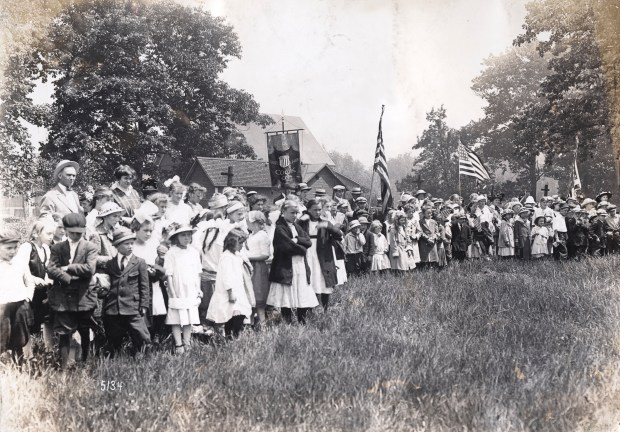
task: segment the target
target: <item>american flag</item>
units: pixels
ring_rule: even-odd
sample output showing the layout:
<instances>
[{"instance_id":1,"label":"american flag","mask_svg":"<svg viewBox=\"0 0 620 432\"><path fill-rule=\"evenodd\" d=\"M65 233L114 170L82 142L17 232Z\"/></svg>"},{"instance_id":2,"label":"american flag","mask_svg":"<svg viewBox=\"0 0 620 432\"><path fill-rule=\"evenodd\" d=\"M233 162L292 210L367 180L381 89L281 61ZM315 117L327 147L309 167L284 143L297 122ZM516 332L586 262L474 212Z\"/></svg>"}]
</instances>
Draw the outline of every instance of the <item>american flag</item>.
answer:
<instances>
[{"instance_id":1,"label":"american flag","mask_svg":"<svg viewBox=\"0 0 620 432\"><path fill-rule=\"evenodd\" d=\"M474 177L480 180L486 180L490 179L489 173L479 158L474 152L467 149L459 140L458 148L459 166L459 175L462 175Z\"/></svg>"},{"instance_id":2,"label":"american flag","mask_svg":"<svg viewBox=\"0 0 620 432\"><path fill-rule=\"evenodd\" d=\"M383 211L385 213L387 208L392 206L392 200L393 200L391 191L385 154L382 133L382 118L384 110L384 106L382 106L382 110L380 118L377 140L377 144L374 163L373 170L377 172L381 180L381 192Z\"/></svg>"}]
</instances>

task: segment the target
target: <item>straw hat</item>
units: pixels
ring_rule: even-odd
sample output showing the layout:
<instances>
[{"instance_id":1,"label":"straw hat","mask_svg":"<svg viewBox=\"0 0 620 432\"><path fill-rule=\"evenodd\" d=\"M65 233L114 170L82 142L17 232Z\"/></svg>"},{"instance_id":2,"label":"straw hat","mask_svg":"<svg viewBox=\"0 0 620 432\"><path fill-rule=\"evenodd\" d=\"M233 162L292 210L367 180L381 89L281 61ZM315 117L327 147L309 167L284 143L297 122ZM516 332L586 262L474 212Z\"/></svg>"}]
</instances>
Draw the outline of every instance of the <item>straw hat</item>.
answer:
<instances>
[{"instance_id":1,"label":"straw hat","mask_svg":"<svg viewBox=\"0 0 620 432\"><path fill-rule=\"evenodd\" d=\"M350 223L349 227L349 231L353 229L354 228L362 226L358 220L354 220Z\"/></svg>"},{"instance_id":2,"label":"straw hat","mask_svg":"<svg viewBox=\"0 0 620 432\"><path fill-rule=\"evenodd\" d=\"M226 207L228 204L228 199L224 194L218 193L214 193L208 203L208 207L211 209L216 209Z\"/></svg>"},{"instance_id":3,"label":"straw hat","mask_svg":"<svg viewBox=\"0 0 620 432\"><path fill-rule=\"evenodd\" d=\"M53 180L57 181L59 173L62 172L63 169L67 167L72 167L78 172L80 168L79 164L77 162L69 160L61 160L57 165L54 171L53 176Z\"/></svg>"},{"instance_id":4,"label":"straw hat","mask_svg":"<svg viewBox=\"0 0 620 432\"><path fill-rule=\"evenodd\" d=\"M97 216L97 218L103 218L112 214L118 213L122 214L125 213L125 210L119 206L116 202L111 201L107 201L109 202L104 203L101 208Z\"/></svg>"},{"instance_id":5,"label":"straw hat","mask_svg":"<svg viewBox=\"0 0 620 432\"><path fill-rule=\"evenodd\" d=\"M189 225L187 224L182 224L174 230L169 234L169 239L171 239L175 236L182 233L187 232L191 232L192 234L197 231Z\"/></svg>"}]
</instances>

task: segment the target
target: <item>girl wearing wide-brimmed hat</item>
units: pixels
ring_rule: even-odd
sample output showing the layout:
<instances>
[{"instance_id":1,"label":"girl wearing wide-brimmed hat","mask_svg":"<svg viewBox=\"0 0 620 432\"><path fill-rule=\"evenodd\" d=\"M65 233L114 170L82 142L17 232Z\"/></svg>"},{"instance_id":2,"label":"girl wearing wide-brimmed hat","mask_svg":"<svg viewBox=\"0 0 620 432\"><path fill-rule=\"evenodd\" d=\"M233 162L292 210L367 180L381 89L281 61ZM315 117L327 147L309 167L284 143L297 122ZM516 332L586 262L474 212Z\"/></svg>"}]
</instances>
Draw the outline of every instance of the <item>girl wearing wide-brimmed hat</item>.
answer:
<instances>
[{"instance_id":1,"label":"girl wearing wide-brimmed hat","mask_svg":"<svg viewBox=\"0 0 620 432\"><path fill-rule=\"evenodd\" d=\"M549 254L547 243L550 236L549 231L545 225L545 216L540 215L534 219L534 226L531 232L532 257L537 259L542 258Z\"/></svg>"},{"instance_id":2,"label":"girl wearing wide-brimmed hat","mask_svg":"<svg viewBox=\"0 0 620 432\"><path fill-rule=\"evenodd\" d=\"M390 257L391 267L395 272L400 273L414 269L416 265L413 254L413 248L411 243L411 239L406 230L407 226L407 215L402 211L395 211L393 218L393 224L389 230L387 238L390 246Z\"/></svg>"},{"instance_id":3,"label":"girl wearing wide-brimmed hat","mask_svg":"<svg viewBox=\"0 0 620 432\"><path fill-rule=\"evenodd\" d=\"M188 225L177 225L172 227L168 238L172 245L164 257L164 266L168 284L167 288L168 296L168 311L166 319L166 324L170 325L175 343L176 353L181 354L191 345L191 339L192 325L200 324L198 309L202 295L200 287L202 268L199 252L194 248L190 246L195 229Z\"/></svg>"},{"instance_id":4,"label":"girl wearing wide-brimmed hat","mask_svg":"<svg viewBox=\"0 0 620 432\"><path fill-rule=\"evenodd\" d=\"M118 253L112 243L113 237L113 233L125 211L115 201L109 201L102 206L97 217L101 221L95 230L95 232L90 235L89 240L96 245L99 251L99 256L97 260L98 269L102 269L104 264Z\"/></svg>"},{"instance_id":5,"label":"girl wearing wide-brimmed hat","mask_svg":"<svg viewBox=\"0 0 620 432\"><path fill-rule=\"evenodd\" d=\"M498 242L497 246L498 246L497 252L498 256L507 258L510 257L514 257L515 251L515 245L513 221L512 220L514 213L510 207L502 211L501 218L502 218L499 229Z\"/></svg>"}]
</instances>

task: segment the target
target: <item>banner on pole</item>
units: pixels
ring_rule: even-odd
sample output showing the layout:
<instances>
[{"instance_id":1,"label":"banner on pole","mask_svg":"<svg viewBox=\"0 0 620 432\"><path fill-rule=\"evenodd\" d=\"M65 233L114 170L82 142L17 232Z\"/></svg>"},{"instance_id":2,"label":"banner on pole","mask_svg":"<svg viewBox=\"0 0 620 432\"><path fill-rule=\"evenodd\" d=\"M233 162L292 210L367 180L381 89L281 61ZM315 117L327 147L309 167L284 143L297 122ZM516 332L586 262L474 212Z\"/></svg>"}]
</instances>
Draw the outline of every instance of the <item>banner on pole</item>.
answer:
<instances>
[{"instance_id":1,"label":"banner on pole","mask_svg":"<svg viewBox=\"0 0 620 432\"><path fill-rule=\"evenodd\" d=\"M299 135L298 131L286 131L282 132L267 133L267 142L270 172L272 187L279 189L295 189L298 184L302 182L300 150Z\"/></svg>"}]
</instances>

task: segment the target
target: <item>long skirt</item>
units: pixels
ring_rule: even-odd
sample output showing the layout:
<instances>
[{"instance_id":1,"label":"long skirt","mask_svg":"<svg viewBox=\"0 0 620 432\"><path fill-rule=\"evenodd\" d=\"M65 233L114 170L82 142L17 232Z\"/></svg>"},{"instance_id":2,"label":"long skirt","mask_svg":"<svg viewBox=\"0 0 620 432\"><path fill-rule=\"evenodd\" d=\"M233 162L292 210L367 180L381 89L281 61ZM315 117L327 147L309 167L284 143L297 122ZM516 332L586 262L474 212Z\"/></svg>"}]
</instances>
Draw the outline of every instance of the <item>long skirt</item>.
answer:
<instances>
[{"instance_id":1,"label":"long skirt","mask_svg":"<svg viewBox=\"0 0 620 432\"><path fill-rule=\"evenodd\" d=\"M167 311L166 307L163 293L160 286L160 282L154 282L152 285L152 315L155 316L166 315Z\"/></svg>"},{"instance_id":2,"label":"long skirt","mask_svg":"<svg viewBox=\"0 0 620 432\"><path fill-rule=\"evenodd\" d=\"M318 240L313 238L311 247L307 249L306 257L310 268L310 283L313 289L316 294L333 294L333 287L327 287L326 282L321 268L316 246Z\"/></svg>"},{"instance_id":3,"label":"long skirt","mask_svg":"<svg viewBox=\"0 0 620 432\"><path fill-rule=\"evenodd\" d=\"M319 303L312 287L307 281L306 276L306 269L303 255L302 257L297 255L292 257L292 270L293 276L291 285L286 285L271 281L269 293L267 300L267 304L274 307L285 308L312 308L318 306Z\"/></svg>"},{"instance_id":4,"label":"long skirt","mask_svg":"<svg viewBox=\"0 0 620 432\"><path fill-rule=\"evenodd\" d=\"M267 300L269 293L269 288L270 284L268 279L269 277L269 268L266 263L266 261L251 261L252 265L253 265L252 282L256 304L256 308L266 308Z\"/></svg>"},{"instance_id":5,"label":"long skirt","mask_svg":"<svg viewBox=\"0 0 620 432\"><path fill-rule=\"evenodd\" d=\"M22 301L0 304L0 353L9 350L19 350L28 343L29 337L29 328L32 324L34 320L32 311L27 301L23 300Z\"/></svg>"}]
</instances>

